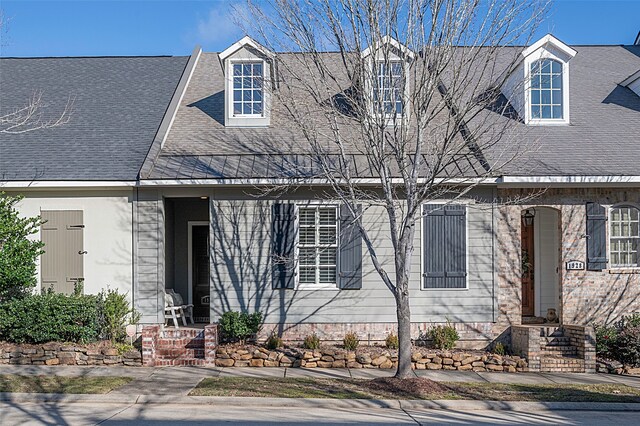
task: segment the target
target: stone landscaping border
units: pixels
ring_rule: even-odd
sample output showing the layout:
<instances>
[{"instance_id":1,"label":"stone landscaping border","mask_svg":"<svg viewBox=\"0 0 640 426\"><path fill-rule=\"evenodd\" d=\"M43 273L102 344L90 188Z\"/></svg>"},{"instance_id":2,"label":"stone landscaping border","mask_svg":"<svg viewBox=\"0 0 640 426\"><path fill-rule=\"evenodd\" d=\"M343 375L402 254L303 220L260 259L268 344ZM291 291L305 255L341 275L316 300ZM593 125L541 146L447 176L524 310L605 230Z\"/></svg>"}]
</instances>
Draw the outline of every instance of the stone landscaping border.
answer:
<instances>
[{"instance_id":1,"label":"stone landscaping border","mask_svg":"<svg viewBox=\"0 0 640 426\"><path fill-rule=\"evenodd\" d=\"M349 351L339 348L321 348L317 350L308 350L300 348L288 348L272 350L256 346L248 346L229 345L217 347L215 354L215 365L219 367L253 367L328 368L369 368L388 369L397 367L397 351L387 350L383 348L363 348L356 351ZM529 371L527 362L524 358L517 356L505 356L484 352L453 350L449 351L429 350L415 347L412 356L412 369L473 371L480 372L486 371L525 372Z\"/></svg>"},{"instance_id":2,"label":"stone landscaping border","mask_svg":"<svg viewBox=\"0 0 640 426\"><path fill-rule=\"evenodd\" d=\"M111 346L66 344L51 342L46 344L36 345L25 345L3 344L0 348L0 364L37 365L120 365L137 367L142 365L142 357L140 352L136 350L131 350L119 355L118 349Z\"/></svg>"}]
</instances>

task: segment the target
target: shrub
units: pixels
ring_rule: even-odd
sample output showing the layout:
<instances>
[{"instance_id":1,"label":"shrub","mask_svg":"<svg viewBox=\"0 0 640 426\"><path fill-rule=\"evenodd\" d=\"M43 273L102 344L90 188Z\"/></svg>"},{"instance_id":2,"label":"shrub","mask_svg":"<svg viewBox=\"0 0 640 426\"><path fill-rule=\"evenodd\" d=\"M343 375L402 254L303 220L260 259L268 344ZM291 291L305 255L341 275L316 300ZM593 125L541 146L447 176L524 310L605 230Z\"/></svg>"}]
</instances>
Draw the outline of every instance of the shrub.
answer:
<instances>
[{"instance_id":1,"label":"shrub","mask_svg":"<svg viewBox=\"0 0 640 426\"><path fill-rule=\"evenodd\" d=\"M492 352L497 355L503 356L507 355L507 351L508 353L506 346L501 342L497 342L493 347L493 348Z\"/></svg>"},{"instance_id":2,"label":"shrub","mask_svg":"<svg viewBox=\"0 0 640 426\"><path fill-rule=\"evenodd\" d=\"M359 340L357 334L353 332L350 332L345 334L343 341L345 349L353 351L356 350L359 344Z\"/></svg>"},{"instance_id":3,"label":"shrub","mask_svg":"<svg viewBox=\"0 0 640 426\"><path fill-rule=\"evenodd\" d=\"M223 338L229 341L239 340L243 342L249 337L254 336L260 329L263 317L261 312L255 312L251 314L245 312L229 311L222 315L219 321L220 330Z\"/></svg>"},{"instance_id":4,"label":"shrub","mask_svg":"<svg viewBox=\"0 0 640 426\"><path fill-rule=\"evenodd\" d=\"M42 343L51 341L88 342L96 340L98 332L97 296L69 296L58 293L47 292L40 295L32 295L19 299L14 299L3 303L0 307L0 338L14 343Z\"/></svg>"},{"instance_id":5,"label":"shrub","mask_svg":"<svg viewBox=\"0 0 640 426\"><path fill-rule=\"evenodd\" d=\"M618 330L615 326L599 325L594 326L596 337L596 354L600 357L610 359L614 359L615 355L614 355L616 344L618 337Z\"/></svg>"},{"instance_id":6,"label":"shrub","mask_svg":"<svg viewBox=\"0 0 640 426\"><path fill-rule=\"evenodd\" d=\"M388 349L398 349L399 347L399 343L398 336L393 334L394 333L390 333L385 340L385 344Z\"/></svg>"},{"instance_id":7,"label":"shrub","mask_svg":"<svg viewBox=\"0 0 640 426\"><path fill-rule=\"evenodd\" d=\"M447 325L440 325L433 327L428 330L426 334L427 338L431 340L435 348L440 349L452 349L459 338L457 331L455 329L451 324L447 323Z\"/></svg>"},{"instance_id":8,"label":"shrub","mask_svg":"<svg viewBox=\"0 0 640 426\"><path fill-rule=\"evenodd\" d=\"M617 337L615 348L615 354L618 360L623 363L635 367L640 367L640 326L634 326L631 324L624 327Z\"/></svg>"},{"instance_id":9,"label":"shrub","mask_svg":"<svg viewBox=\"0 0 640 426\"><path fill-rule=\"evenodd\" d=\"M125 294L121 294L117 290L107 289L100 293L97 298L98 311L99 337L103 339L108 339L114 342L124 342L126 338L126 326L130 324L134 324L138 322L140 318L140 314L132 308Z\"/></svg>"},{"instance_id":10,"label":"shrub","mask_svg":"<svg viewBox=\"0 0 640 426\"><path fill-rule=\"evenodd\" d=\"M42 222L40 217L21 218L14 205L22 200L23 196L9 196L0 191L0 301L6 301L17 298L23 298L28 296L36 285L36 258L44 252L42 249L44 245L41 241L29 239L30 235L37 233Z\"/></svg>"},{"instance_id":11,"label":"shrub","mask_svg":"<svg viewBox=\"0 0 640 426\"><path fill-rule=\"evenodd\" d=\"M305 337L303 344L304 349L317 350L320 346L320 340L318 336L314 333Z\"/></svg>"},{"instance_id":12,"label":"shrub","mask_svg":"<svg viewBox=\"0 0 640 426\"><path fill-rule=\"evenodd\" d=\"M270 350L274 350L283 346L283 341L275 332L270 334L270 335L266 341L266 348Z\"/></svg>"}]
</instances>

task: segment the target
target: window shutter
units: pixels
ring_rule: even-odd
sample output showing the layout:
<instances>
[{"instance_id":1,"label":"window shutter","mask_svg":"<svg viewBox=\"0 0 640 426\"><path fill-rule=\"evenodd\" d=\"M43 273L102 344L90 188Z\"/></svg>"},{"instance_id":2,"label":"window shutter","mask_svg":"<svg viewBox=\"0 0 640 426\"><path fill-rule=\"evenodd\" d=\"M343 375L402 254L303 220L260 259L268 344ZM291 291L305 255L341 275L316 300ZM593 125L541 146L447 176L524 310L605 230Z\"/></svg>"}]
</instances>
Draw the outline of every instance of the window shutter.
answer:
<instances>
[{"instance_id":1,"label":"window shutter","mask_svg":"<svg viewBox=\"0 0 640 426\"><path fill-rule=\"evenodd\" d=\"M296 208L295 204L282 204L273 204L272 209L272 287L275 289L294 289L296 270L295 266L296 214Z\"/></svg>"},{"instance_id":2,"label":"window shutter","mask_svg":"<svg viewBox=\"0 0 640 426\"><path fill-rule=\"evenodd\" d=\"M429 289L442 288L447 289L466 288L466 205L440 205L430 204L423 207L423 256L424 288Z\"/></svg>"},{"instance_id":3,"label":"window shutter","mask_svg":"<svg viewBox=\"0 0 640 426\"><path fill-rule=\"evenodd\" d=\"M606 247L606 227L607 217L606 210L602 205L589 201L586 205L586 222L587 244L587 270L600 271L607 268Z\"/></svg>"},{"instance_id":4,"label":"window shutter","mask_svg":"<svg viewBox=\"0 0 640 426\"><path fill-rule=\"evenodd\" d=\"M346 205L340 206L340 236L339 259L339 266L338 283L340 289L362 289L362 236L354 216ZM362 206L357 204L357 214L360 215L362 211Z\"/></svg>"}]
</instances>

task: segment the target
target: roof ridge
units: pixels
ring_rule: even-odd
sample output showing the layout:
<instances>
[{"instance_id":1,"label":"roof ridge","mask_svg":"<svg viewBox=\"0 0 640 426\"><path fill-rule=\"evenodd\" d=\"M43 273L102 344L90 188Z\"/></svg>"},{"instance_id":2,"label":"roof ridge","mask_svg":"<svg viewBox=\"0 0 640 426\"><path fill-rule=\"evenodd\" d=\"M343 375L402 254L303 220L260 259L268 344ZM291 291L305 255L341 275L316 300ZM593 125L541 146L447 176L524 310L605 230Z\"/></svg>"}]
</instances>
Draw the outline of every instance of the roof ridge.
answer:
<instances>
[{"instance_id":1,"label":"roof ridge","mask_svg":"<svg viewBox=\"0 0 640 426\"><path fill-rule=\"evenodd\" d=\"M27 56L23 57L17 56L0 56L0 59L99 59L104 58L108 59L113 58L184 58L190 55L98 55L96 56Z\"/></svg>"}]
</instances>

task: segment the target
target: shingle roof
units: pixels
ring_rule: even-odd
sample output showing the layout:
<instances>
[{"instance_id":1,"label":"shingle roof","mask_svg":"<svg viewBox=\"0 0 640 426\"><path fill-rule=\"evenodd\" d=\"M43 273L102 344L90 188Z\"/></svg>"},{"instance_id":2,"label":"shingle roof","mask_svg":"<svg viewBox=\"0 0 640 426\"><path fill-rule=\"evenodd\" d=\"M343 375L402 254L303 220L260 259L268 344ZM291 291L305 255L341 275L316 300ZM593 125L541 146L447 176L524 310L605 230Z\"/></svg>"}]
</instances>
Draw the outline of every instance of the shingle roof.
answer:
<instances>
[{"instance_id":1,"label":"shingle roof","mask_svg":"<svg viewBox=\"0 0 640 426\"><path fill-rule=\"evenodd\" d=\"M505 171L513 175L640 175L640 96L617 84L640 68L640 46L574 46L578 53L570 62L570 108L571 126L526 126L520 123L513 140L506 139L496 149L508 150L524 143L535 141L535 151L524 154ZM270 128L224 128L224 79L221 64L216 53L204 53L197 66L164 146L149 175L142 178L157 179L204 179L274 177L284 165L297 164L292 158L305 152L303 139L298 131L278 115L278 105L274 105ZM284 171L291 173L291 168L287 167ZM477 169L475 165L466 170Z\"/></svg>"},{"instance_id":2,"label":"shingle roof","mask_svg":"<svg viewBox=\"0 0 640 426\"><path fill-rule=\"evenodd\" d=\"M70 97L74 100L74 108L69 122L59 127L36 130L19 134L0 133L0 180L135 180L189 57L77 57L73 58L0 58L0 115L25 105L34 93L40 91L47 106L43 111L52 115L61 112Z\"/></svg>"}]
</instances>

